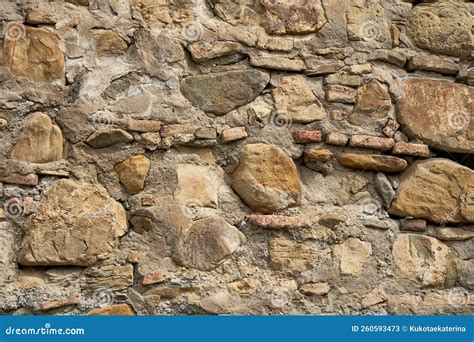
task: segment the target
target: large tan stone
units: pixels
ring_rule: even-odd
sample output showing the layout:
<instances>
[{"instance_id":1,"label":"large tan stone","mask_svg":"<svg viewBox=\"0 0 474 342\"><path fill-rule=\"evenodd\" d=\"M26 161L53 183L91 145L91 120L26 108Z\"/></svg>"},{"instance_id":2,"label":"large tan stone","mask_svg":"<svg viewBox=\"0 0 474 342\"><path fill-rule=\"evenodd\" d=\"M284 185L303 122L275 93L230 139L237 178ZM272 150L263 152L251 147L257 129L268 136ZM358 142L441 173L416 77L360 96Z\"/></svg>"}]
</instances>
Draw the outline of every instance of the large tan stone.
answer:
<instances>
[{"instance_id":1,"label":"large tan stone","mask_svg":"<svg viewBox=\"0 0 474 342\"><path fill-rule=\"evenodd\" d=\"M471 11L468 5L460 2L448 1L439 2L426 4L420 4L413 9L408 18L407 27L408 34L413 40L418 47L429 50L434 53L439 53L468 59L472 59L474 55L474 42L472 32L473 19Z\"/></svg>"},{"instance_id":2,"label":"large tan stone","mask_svg":"<svg viewBox=\"0 0 474 342\"><path fill-rule=\"evenodd\" d=\"M245 239L242 233L236 228L225 221L224 219L215 217L208 217L196 221L184 235L175 255L176 260L183 265L205 271L211 270L217 267L227 258L236 251L239 246Z\"/></svg>"},{"instance_id":3,"label":"large tan stone","mask_svg":"<svg viewBox=\"0 0 474 342\"><path fill-rule=\"evenodd\" d=\"M114 168L119 177L121 183L130 194L134 194L138 193L144 189L145 183L151 164L150 160L146 157L142 155L137 155L129 158L115 165Z\"/></svg>"},{"instance_id":4,"label":"large tan stone","mask_svg":"<svg viewBox=\"0 0 474 342\"><path fill-rule=\"evenodd\" d=\"M181 82L181 90L184 96L195 106L206 112L212 113L218 115L223 115L254 100L263 90L269 81L269 75L263 72L256 70L245 70L241 71L231 71L194 76L184 78Z\"/></svg>"},{"instance_id":5,"label":"large tan stone","mask_svg":"<svg viewBox=\"0 0 474 342\"><path fill-rule=\"evenodd\" d=\"M350 0L350 6L346 12L348 37L349 40L357 41L361 41L370 46L379 47L391 47L390 25L386 11L383 5L384 0Z\"/></svg>"},{"instance_id":6,"label":"large tan stone","mask_svg":"<svg viewBox=\"0 0 474 342\"><path fill-rule=\"evenodd\" d=\"M474 88L447 81L423 78L411 78L403 83L403 92L398 103L398 118L407 134L414 139L419 139L431 146L446 151L464 153L472 153L474 149Z\"/></svg>"},{"instance_id":7,"label":"large tan stone","mask_svg":"<svg viewBox=\"0 0 474 342\"><path fill-rule=\"evenodd\" d=\"M19 251L18 262L23 265L39 266L44 265L67 265L88 266L99 260L108 258L117 246L119 237L125 234L127 227L127 223L125 211L122 206L108 195L105 189L95 185L83 184L68 180L59 180L46 190L37 212L28 217L23 227L25 234Z\"/></svg>"},{"instance_id":8,"label":"large tan stone","mask_svg":"<svg viewBox=\"0 0 474 342\"><path fill-rule=\"evenodd\" d=\"M63 151L63 137L60 128L52 123L52 121L48 115L38 112L31 115L24 129L20 135L17 142L12 151L11 156L12 159L35 163L45 163L60 160L62 159Z\"/></svg>"},{"instance_id":9,"label":"large tan stone","mask_svg":"<svg viewBox=\"0 0 474 342\"><path fill-rule=\"evenodd\" d=\"M389 213L400 216L408 216L426 219L438 223L451 223L474 222L474 172L468 168L446 159L431 159L416 163L405 172L396 193L396 196L389 210Z\"/></svg>"},{"instance_id":10,"label":"large tan stone","mask_svg":"<svg viewBox=\"0 0 474 342\"><path fill-rule=\"evenodd\" d=\"M363 267L368 259L372 254L372 247L370 242L364 242L357 238L348 238L344 243L336 245L333 248L334 255L336 256L339 261L341 274L346 275L350 275L355 277L359 277L362 275Z\"/></svg>"},{"instance_id":11,"label":"large tan stone","mask_svg":"<svg viewBox=\"0 0 474 342\"><path fill-rule=\"evenodd\" d=\"M274 98L277 111L280 115L288 115L288 121L291 121L295 123L309 123L318 120L322 120L325 115L325 110L323 106L316 96L315 96L306 82L303 76L286 76L281 79L278 86L274 87L272 93Z\"/></svg>"},{"instance_id":12,"label":"large tan stone","mask_svg":"<svg viewBox=\"0 0 474 342\"><path fill-rule=\"evenodd\" d=\"M35 28L12 22L7 25L8 32L4 41L3 52L3 58L9 67L12 74L18 76L25 77L33 81L46 82L64 78L64 57L59 45L59 40L56 35L44 29Z\"/></svg>"},{"instance_id":13,"label":"large tan stone","mask_svg":"<svg viewBox=\"0 0 474 342\"><path fill-rule=\"evenodd\" d=\"M392 250L397 276L403 279L408 279L418 283L425 287L439 287L447 285L452 281L455 270L454 257L449 247L445 245L436 239L427 236L414 234L404 234L397 237Z\"/></svg>"},{"instance_id":14,"label":"large tan stone","mask_svg":"<svg viewBox=\"0 0 474 342\"><path fill-rule=\"evenodd\" d=\"M238 168L234 172L232 176L232 187L240 197L248 206L257 211L264 213L270 213L299 205L302 194L302 187L296 167L292 159L282 150L272 145L260 144L251 144L245 146L242 152Z\"/></svg>"}]
</instances>

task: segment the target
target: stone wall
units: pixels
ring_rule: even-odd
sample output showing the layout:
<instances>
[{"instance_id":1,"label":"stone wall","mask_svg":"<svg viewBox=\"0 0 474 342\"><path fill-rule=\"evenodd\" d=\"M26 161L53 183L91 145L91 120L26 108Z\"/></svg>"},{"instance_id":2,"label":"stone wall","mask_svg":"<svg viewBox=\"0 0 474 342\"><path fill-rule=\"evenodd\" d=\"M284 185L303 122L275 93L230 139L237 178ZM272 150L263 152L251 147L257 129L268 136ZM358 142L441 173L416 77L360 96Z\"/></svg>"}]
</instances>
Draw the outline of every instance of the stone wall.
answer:
<instances>
[{"instance_id":1,"label":"stone wall","mask_svg":"<svg viewBox=\"0 0 474 342\"><path fill-rule=\"evenodd\" d=\"M0 2L0 212L0 314L8 314L390 314L472 314L474 310L474 175L473 168L474 134L473 4L467 1L351 0L90 0L42 1L4 0Z\"/></svg>"}]
</instances>

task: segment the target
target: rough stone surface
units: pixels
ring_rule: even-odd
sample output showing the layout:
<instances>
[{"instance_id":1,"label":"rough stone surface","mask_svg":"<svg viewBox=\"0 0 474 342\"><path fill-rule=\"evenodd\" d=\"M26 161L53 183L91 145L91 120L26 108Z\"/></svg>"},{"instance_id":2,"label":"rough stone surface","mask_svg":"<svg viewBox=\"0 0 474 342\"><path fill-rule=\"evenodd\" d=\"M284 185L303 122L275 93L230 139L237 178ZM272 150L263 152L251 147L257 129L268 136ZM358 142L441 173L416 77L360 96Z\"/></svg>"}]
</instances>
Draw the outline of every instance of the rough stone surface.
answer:
<instances>
[{"instance_id":1,"label":"rough stone surface","mask_svg":"<svg viewBox=\"0 0 474 342\"><path fill-rule=\"evenodd\" d=\"M453 257L452 251L445 245L436 239L426 236L410 234L399 235L394 243L393 248L393 255L398 277L418 282L425 287L441 287L449 284L452 279L454 270Z\"/></svg>"},{"instance_id":2,"label":"rough stone surface","mask_svg":"<svg viewBox=\"0 0 474 342\"><path fill-rule=\"evenodd\" d=\"M357 125L371 125L375 122L384 120L392 107L391 97L387 89L378 81L374 80L359 88L357 92L357 98L353 113L350 118L350 123Z\"/></svg>"},{"instance_id":3,"label":"rough stone surface","mask_svg":"<svg viewBox=\"0 0 474 342\"><path fill-rule=\"evenodd\" d=\"M114 168L120 179L120 183L124 186L128 193L135 194L143 190L145 186L145 182L149 172L150 168L150 160L146 157L142 155L138 155L129 158L115 165Z\"/></svg>"},{"instance_id":4,"label":"rough stone surface","mask_svg":"<svg viewBox=\"0 0 474 342\"><path fill-rule=\"evenodd\" d=\"M31 115L24 129L18 139L11 153L11 158L14 159L34 163L44 163L61 160L63 156L63 137L60 128L52 123L52 121L48 115L39 112Z\"/></svg>"},{"instance_id":5,"label":"rough stone surface","mask_svg":"<svg viewBox=\"0 0 474 342\"><path fill-rule=\"evenodd\" d=\"M254 100L260 94L267 84L269 80L268 74L255 70L248 70L244 71L234 71L187 77L181 83L181 90L184 96L193 104L205 112L213 113L217 115L222 115L227 113Z\"/></svg>"},{"instance_id":6,"label":"rough stone surface","mask_svg":"<svg viewBox=\"0 0 474 342\"><path fill-rule=\"evenodd\" d=\"M312 92L311 89L303 78L299 76L287 76L282 78L278 86L273 89L272 93L275 101L277 112L282 113L286 113L293 123L309 123L317 120L321 120L325 115L325 109L317 98Z\"/></svg>"},{"instance_id":7,"label":"rough stone surface","mask_svg":"<svg viewBox=\"0 0 474 342\"><path fill-rule=\"evenodd\" d=\"M407 164L406 160L400 158L389 156L376 155L372 154L350 153L341 153L338 158L340 164L349 168L364 170L369 171L394 172L398 172L402 171L406 169L408 164Z\"/></svg>"},{"instance_id":8,"label":"rough stone surface","mask_svg":"<svg viewBox=\"0 0 474 342\"><path fill-rule=\"evenodd\" d=\"M403 83L403 94L399 100L398 113L398 118L411 138L418 139L431 146L445 151L467 153L474 151L474 141L472 136L474 120L473 121L474 105L473 97L474 91L471 87L455 84L447 81L422 78L411 78Z\"/></svg>"},{"instance_id":9,"label":"rough stone surface","mask_svg":"<svg viewBox=\"0 0 474 342\"><path fill-rule=\"evenodd\" d=\"M464 0L107 0L0 1L0 315L82 315L89 314L186 315L473 315L474 291L472 200L474 136L472 98L474 81L471 2Z\"/></svg>"},{"instance_id":10,"label":"rough stone surface","mask_svg":"<svg viewBox=\"0 0 474 342\"><path fill-rule=\"evenodd\" d=\"M176 257L183 265L201 270L210 270L216 268L227 258L236 251L240 244L245 239L239 230L222 219L209 217L196 221L184 235L183 240L178 248Z\"/></svg>"},{"instance_id":11,"label":"rough stone surface","mask_svg":"<svg viewBox=\"0 0 474 342\"><path fill-rule=\"evenodd\" d=\"M391 214L402 216L408 216L426 219L438 223L451 223L474 222L474 205L473 198L474 172L469 169L449 160L443 159L432 159L425 161L419 162L409 168L403 176L401 183L397 190L396 197L389 210Z\"/></svg>"},{"instance_id":12,"label":"rough stone surface","mask_svg":"<svg viewBox=\"0 0 474 342\"><path fill-rule=\"evenodd\" d=\"M423 4L413 9L408 18L408 33L419 47L433 52L460 57L467 59L473 58L474 48L472 38L472 14L468 5L458 2L439 2L432 4Z\"/></svg>"},{"instance_id":13,"label":"rough stone surface","mask_svg":"<svg viewBox=\"0 0 474 342\"><path fill-rule=\"evenodd\" d=\"M48 82L64 78L64 57L59 45L59 39L55 34L43 29L35 28L27 26L14 22L10 22L7 27L7 33L3 48L3 56L10 70L13 75L27 78L34 81L43 82Z\"/></svg>"},{"instance_id":14,"label":"rough stone surface","mask_svg":"<svg viewBox=\"0 0 474 342\"><path fill-rule=\"evenodd\" d=\"M270 264L273 269L284 271L303 271L311 269L315 262L317 256L317 252L314 246L308 243L301 243L285 238L275 238L269 242Z\"/></svg>"},{"instance_id":15,"label":"rough stone surface","mask_svg":"<svg viewBox=\"0 0 474 342\"><path fill-rule=\"evenodd\" d=\"M270 213L298 205L300 201L302 193L302 187L296 167L293 161L285 152L278 148L270 145L260 144L252 144L245 146L241 155L239 165L232 175L232 187L248 206L257 211L264 213Z\"/></svg>"},{"instance_id":16,"label":"rough stone surface","mask_svg":"<svg viewBox=\"0 0 474 342\"><path fill-rule=\"evenodd\" d=\"M117 245L119 237L125 234L127 227L125 211L121 205L110 197L103 188L92 185L83 184L67 180L62 180L54 183L45 193L38 212L28 217L24 225L25 233L20 250L18 262L23 265L37 266L60 265L69 265L88 266L111 255Z\"/></svg>"},{"instance_id":17,"label":"rough stone surface","mask_svg":"<svg viewBox=\"0 0 474 342\"><path fill-rule=\"evenodd\" d=\"M339 259L340 267L341 274L346 275L357 277L362 275L364 265L369 257L372 255L372 245L368 242L364 242L359 239L355 238L350 238L341 244L335 245L333 249L334 255Z\"/></svg>"}]
</instances>

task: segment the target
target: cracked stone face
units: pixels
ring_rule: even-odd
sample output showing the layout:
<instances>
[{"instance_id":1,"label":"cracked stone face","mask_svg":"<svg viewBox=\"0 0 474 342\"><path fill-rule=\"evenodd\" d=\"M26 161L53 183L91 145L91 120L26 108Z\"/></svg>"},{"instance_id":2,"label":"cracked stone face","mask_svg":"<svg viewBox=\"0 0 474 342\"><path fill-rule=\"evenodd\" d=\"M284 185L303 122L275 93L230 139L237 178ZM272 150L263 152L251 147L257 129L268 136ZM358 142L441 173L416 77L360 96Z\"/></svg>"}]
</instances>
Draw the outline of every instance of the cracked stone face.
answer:
<instances>
[{"instance_id":1,"label":"cracked stone face","mask_svg":"<svg viewBox=\"0 0 474 342\"><path fill-rule=\"evenodd\" d=\"M86 266L91 265L97 261L109 257L117 245L119 237L124 235L127 230L127 224L125 212L122 206L108 195L103 188L95 185L82 184L67 180L62 180L53 184L45 193L38 211L27 219L24 226L25 235L22 242L19 255L19 263L23 265L35 266L48 265L67 265Z\"/></svg>"}]
</instances>

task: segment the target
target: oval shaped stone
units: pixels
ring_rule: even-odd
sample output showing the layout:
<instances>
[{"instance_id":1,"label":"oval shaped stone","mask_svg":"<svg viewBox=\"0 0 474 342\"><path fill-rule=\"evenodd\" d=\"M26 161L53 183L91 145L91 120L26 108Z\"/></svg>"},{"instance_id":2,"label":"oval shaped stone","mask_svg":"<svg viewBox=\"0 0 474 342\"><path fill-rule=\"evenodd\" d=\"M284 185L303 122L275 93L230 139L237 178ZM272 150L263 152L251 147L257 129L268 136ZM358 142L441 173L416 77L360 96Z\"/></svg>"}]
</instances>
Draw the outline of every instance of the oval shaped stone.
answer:
<instances>
[{"instance_id":1,"label":"oval shaped stone","mask_svg":"<svg viewBox=\"0 0 474 342\"><path fill-rule=\"evenodd\" d=\"M251 144L245 146L242 153L239 165L232 175L232 187L240 197L250 208L263 213L271 213L299 205L302 194L302 187L296 167L292 159L281 149L271 145L263 144Z\"/></svg>"}]
</instances>

